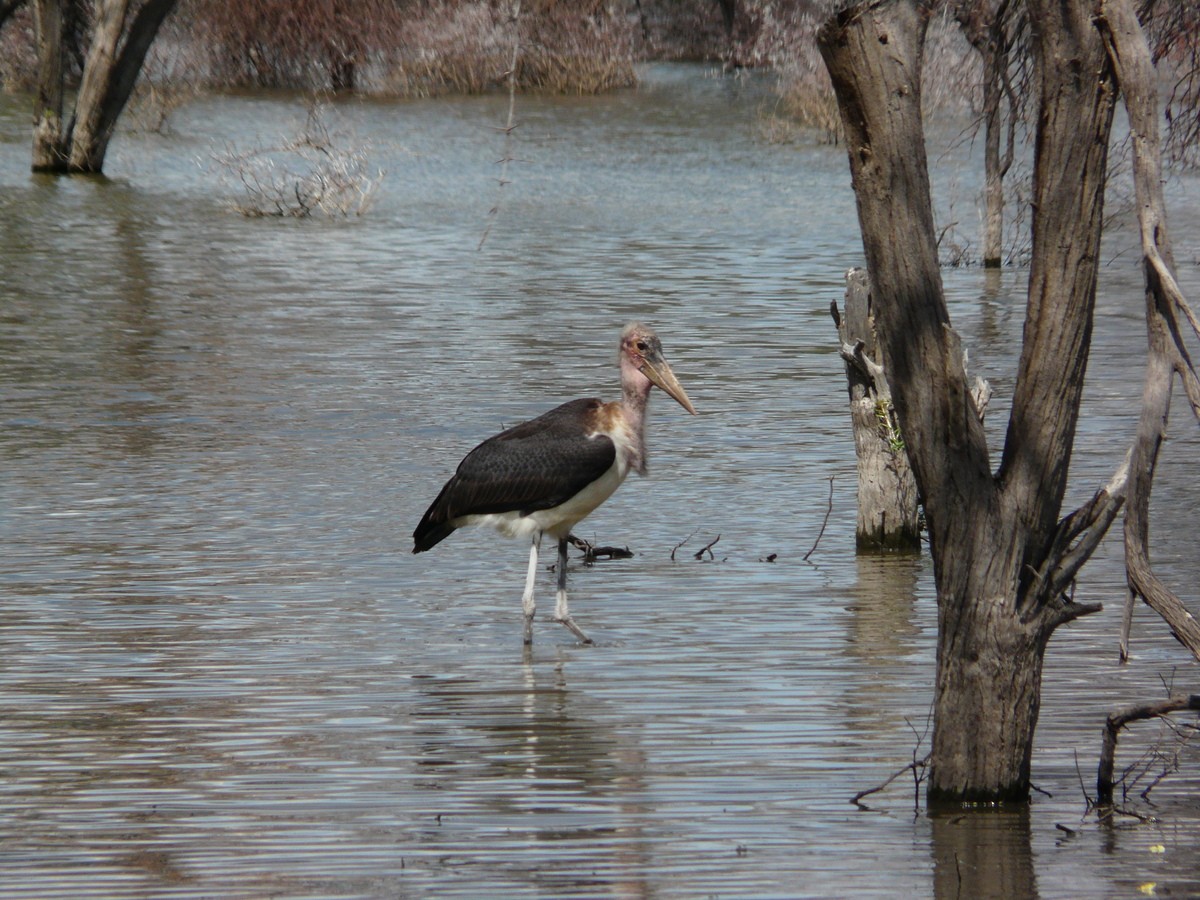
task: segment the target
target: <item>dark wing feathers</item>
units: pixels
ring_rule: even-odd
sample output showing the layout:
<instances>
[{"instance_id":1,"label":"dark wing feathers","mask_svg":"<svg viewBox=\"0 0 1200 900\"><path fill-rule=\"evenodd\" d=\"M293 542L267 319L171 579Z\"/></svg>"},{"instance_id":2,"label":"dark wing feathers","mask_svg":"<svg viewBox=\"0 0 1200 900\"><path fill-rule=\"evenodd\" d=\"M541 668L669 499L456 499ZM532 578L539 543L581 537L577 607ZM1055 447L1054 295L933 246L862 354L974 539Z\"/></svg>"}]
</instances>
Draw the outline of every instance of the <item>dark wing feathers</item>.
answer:
<instances>
[{"instance_id":1,"label":"dark wing feathers","mask_svg":"<svg viewBox=\"0 0 1200 900\"><path fill-rule=\"evenodd\" d=\"M603 435L588 439L591 414L603 404L598 399L582 399L569 402L482 442L462 460L455 475L447 482L414 531L414 553L429 549L453 531L455 519L468 515L517 511L522 515L560 505L599 477L612 466L617 451L611 439Z\"/></svg>"}]
</instances>

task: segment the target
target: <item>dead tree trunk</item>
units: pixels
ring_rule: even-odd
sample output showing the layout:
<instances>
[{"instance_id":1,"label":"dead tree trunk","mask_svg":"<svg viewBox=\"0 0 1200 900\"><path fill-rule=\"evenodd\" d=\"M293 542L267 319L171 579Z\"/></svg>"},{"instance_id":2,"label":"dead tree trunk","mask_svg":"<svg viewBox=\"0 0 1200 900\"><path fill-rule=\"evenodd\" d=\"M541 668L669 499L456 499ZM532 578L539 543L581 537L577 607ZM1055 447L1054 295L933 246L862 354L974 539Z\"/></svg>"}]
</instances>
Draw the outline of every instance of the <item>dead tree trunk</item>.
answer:
<instances>
[{"instance_id":1,"label":"dead tree trunk","mask_svg":"<svg viewBox=\"0 0 1200 900\"><path fill-rule=\"evenodd\" d=\"M877 0L853 6L825 24L817 37L838 98L869 273L875 289L877 324L897 413L924 505L938 597L939 621L934 731L928 797L930 802L1021 800L1028 798L1032 741L1038 715L1043 654L1055 628L1099 607L1071 602L1064 593L1118 511L1122 497L1117 484L1101 490L1087 506L1059 520L1091 334L1108 140L1114 102L1109 66L1086 0L1031 0L1031 16L1040 23L1035 49L1042 85L1034 195L1034 252L1022 358L1001 466L993 476L985 435L967 381L961 347L949 320L940 278L922 127L919 78L928 8L918 0Z\"/></svg>"},{"instance_id":2,"label":"dead tree trunk","mask_svg":"<svg viewBox=\"0 0 1200 900\"><path fill-rule=\"evenodd\" d=\"M61 123L64 68L62 64L62 0L38 0L39 102L34 134L33 170L56 173L101 173L113 130L133 90L148 51L163 21L179 0L145 0L130 20L128 0L97 0L94 27L71 120L64 130ZM57 98L57 116L52 112Z\"/></svg>"},{"instance_id":3,"label":"dead tree trunk","mask_svg":"<svg viewBox=\"0 0 1200 900\"><path fill-rule=\"evenodd\" d=\"M65 20L62 0L37 0L34 9L38 54L37 88L33 138L32 167L33 172L58 171L65 167L68 151L63 126L65 64L64 60L65 46L64 34Z\"/></svg>"},{"instance_id":4,"label":"dead tree trunk","mask_svg":"<svg viewBox=\"0 0 1200 900\"><path fill-rule=\"evenodd\" d=\"M844 312L840 314L835 301L831 309L841 342L841 354L844 360L849 390L851 419L857 458L858 506L856 541L859 551L887 549L917 550L920 546L918 493L897 419L875 330L869 280L865 270L855 269L848 272Z\"/></svg>"},{"instance_id":5,"label":"dead tree trunk","mask_svg":"<svg viewBox=\"0 0 1200 900\"><path fill-rule=\"evenodd\" d=\"M1009 82L1010 57L1015 35L1021 30L1024 21L1019 4L1006 0L995 3L981 3L976 0L960 0L954 7L954 12L969 42L979 55L982 66L985 183L984 190L985 207L982 262L985 267L1000 267L1003 263L1004 179L1014 160L1016 123L1018 112L1016 94Z\"/></svg>"}]
</instances>

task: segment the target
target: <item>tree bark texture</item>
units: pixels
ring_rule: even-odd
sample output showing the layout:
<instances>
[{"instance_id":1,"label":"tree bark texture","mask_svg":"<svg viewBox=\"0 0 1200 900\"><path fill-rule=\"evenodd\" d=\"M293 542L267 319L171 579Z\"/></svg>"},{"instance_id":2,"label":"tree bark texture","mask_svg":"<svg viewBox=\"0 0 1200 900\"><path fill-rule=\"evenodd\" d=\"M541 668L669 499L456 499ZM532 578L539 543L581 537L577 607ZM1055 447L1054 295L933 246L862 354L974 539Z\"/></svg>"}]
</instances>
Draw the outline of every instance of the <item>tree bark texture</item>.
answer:
<instances>
[{"instance_id":1,"label":"tree bark texture","mask_svg":"<svg viewBox=\"0 0 1200 900\"><path fill-rule=\"evenodd\" d=\"M1053 541L1066 485L1092 331L1109 139L1116 97L1112 71L1092 18L1092 3L1087 0L1028 0L1031 20L1040 23L1033 33L1035 58L1041 90L1035 145L1032 258L1023 342L1000 476L1012 519L1027 534L1022 561L1022 580L1037 569Z\"/></svg>"},{"instance_id":2,"label":"tree bark texture","mask_svg":"<svg viewBox=\"0 0 1200 900\"><path fill-rule=\"evenodd\" d=\"M4 24L20 7L24 5L25 0L0 0L0 29Z\"/></svg>"},{"instance_id":3,"label":"tree bark texture","mask_svg":"<svg viewBox=\"0 0 1200 900\"><path fill-rule=\"evenodd\" d=\"M985 80L984 91L985 136L984 143L985 169L985 215L982 262L985 267L998 268L1002 263L1004 206L1003 175L1001 152L1001 132L1000 109L1002 91L994 72ZM1007 63L1006 58L999 60L990 57L985 59L985 68Z\"/></svg>"},{"instance_id":4,"label":"tree bark texture","mask_svg":"<svg viewBox=\"0 0 1200 900\"><path fill-rule=\"evenodd\" d=\"M145 0L126 29L130 0L103 0L98 3L93 36L88 52L76 104L76 113L69 164L71 172L96 173L101 172L113 130L132 92L146 55L160 26L178 0Z\"/></svg>"},{"instance_id":5,"label":"tree bark texture","mask_svg":"<svg viewBox=\"0 0 1200 900\"><path fill-rule=\"evenodd\" d=\"M36 104L33 133L32 168L33 172L60 171L65 165L67 151L63 128L65 27L64 0L37 0L34 7L38 59Z\"/></svg>"},{"instance_id":6,"label":"tree bark texture","mask_svg":"<svg viewBox=\"0 0 1200 900\"><path fill-rule=\"evenodd\" d=\"M857 463L857 514L856 541L859 551L876 551L884 549L918 550L920 546L918 493L892 402L884 361L877 341L871 304L871 289L867 271L856 269L847 273L844 311L840 315L835 302L832 309L841 342L841 353L845 362Z\"/></svg>"},{"instance_id":7,"label":"tree bark texture","mask_svg":"<svg viewBox=\"0 0 1200 900\"><path fill-rule=\"evenodd\" d=\"M58 49L53 48L54 33L39 24L39 58L45 55L48 61L39 71L39 94L59 98L59 129L57 143L50 145L51 128L40 117L35 127L33 167L35 171L82 173L100 173L114 128L131 95L150 47L162 23L177 4L178 0L145 0L130 18L130 0L97 0L92 37L87 53L72 119L64 131L61 126L63 79L61 28L63 19L62 0L38 0L39 12L58 16ZM48 63L53 54L59 61L56 68Z\"/></svg>"},{"instance_id":8,"label":"tree bark texture","mask_svg":"<svg viewBox=\"0 0 1200 900\"><path fill-rule=\"evenodd\" d=\"M1035 187L1034 259L1020 373L1001 471L993 478L982 423L969 389L960 343L950 324L941 285L922 128L919 75L928 8L917 0L878 0L853 6L824 25L817 38L838 98L867 262L876 300L876 319L897 413L925 509L938 596L939 628L934 731L928 794L930 802L1020 800L1028 797L1032 741L1038 715L1043 654L1054 628L1097 607L1072 603L1056 589L1082 565L1080 545L1099 539L1116 504L1102 491L1088 508L1096 515L1059 520L1090 338L1107 144L1113 101L1105 54L1081 0L1033 0L1035 20L1045 23L1040 46L1043 90Z\"/></svg>"}]
</instances>

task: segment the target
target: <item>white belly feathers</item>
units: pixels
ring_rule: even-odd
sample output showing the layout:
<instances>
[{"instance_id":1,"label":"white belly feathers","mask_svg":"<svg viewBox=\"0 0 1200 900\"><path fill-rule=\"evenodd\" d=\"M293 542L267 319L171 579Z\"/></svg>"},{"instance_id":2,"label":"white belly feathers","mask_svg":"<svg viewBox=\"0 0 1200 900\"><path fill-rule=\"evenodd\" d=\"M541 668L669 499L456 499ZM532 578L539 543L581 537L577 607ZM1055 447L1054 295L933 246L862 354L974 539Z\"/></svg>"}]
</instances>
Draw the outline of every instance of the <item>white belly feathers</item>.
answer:
<instances>
[{"instance_id":1,"label":"white belly feathers","mask_svg":"<svg viewBox=\"0 0 1200 900\"><path fill-rule=\"evenodd\" d=\"M516 511L463 516L458 525L490 525L508 537L524 536L528 537L541 532L558 540L564 538L574 526L609 498L623 482L629 473L636 446L634 439L623 422L611 430L593 432L589 439L604 433L615 443L616 455L612 466L599 477L576 494L557 506L523 515Z\"/></svg>"}]
</instances>

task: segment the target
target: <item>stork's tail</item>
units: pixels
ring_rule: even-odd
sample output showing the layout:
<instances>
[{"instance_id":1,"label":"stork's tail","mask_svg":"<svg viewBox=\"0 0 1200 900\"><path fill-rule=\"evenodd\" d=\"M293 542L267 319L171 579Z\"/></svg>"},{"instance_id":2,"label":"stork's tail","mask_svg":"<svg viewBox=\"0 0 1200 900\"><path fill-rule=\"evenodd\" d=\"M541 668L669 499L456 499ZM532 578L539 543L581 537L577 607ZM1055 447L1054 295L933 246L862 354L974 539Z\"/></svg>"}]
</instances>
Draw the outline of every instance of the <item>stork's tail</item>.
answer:
<instances>
[{"instance_id":1,"label":"stork's tail","mask_svg":"<svg viewBox=\"0 0 1200 900\"><path fill-rule=\"evenodd\" d=\"M457 527L451 523L444 501L454 481L453 477L442 490L427 510L413 533L414 545L413 554L429 550L451 534Z\"/></svg>"},{"instance_id":2,"label":"stork's tail","mask_svg":"<svg viewBox=\"0 0 1200 900\"><path fill-rule=\"evenodd\" d=\"M428 513L413 532L414 543L413 554L429 550L456 530L454 526L446 522L432 522Z\"/></svg>"}]
</instances>

